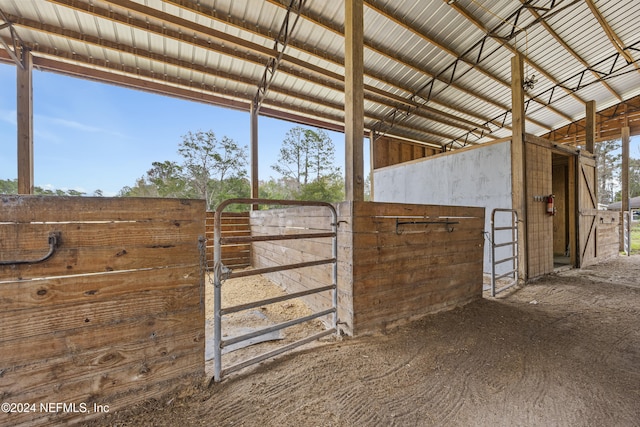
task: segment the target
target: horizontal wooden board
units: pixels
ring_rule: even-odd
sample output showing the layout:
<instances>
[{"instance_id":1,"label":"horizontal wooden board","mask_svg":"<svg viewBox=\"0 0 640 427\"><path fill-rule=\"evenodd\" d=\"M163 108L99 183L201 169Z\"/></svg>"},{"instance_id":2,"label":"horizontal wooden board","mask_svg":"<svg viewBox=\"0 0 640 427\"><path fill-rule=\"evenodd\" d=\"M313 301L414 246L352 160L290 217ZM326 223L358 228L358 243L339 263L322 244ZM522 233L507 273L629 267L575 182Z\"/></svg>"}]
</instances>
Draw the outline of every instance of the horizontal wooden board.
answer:
<instances>
[{"instance_id":1,"label":"horizontal wooden board","mask_svg":"<svg viewBox=\"0 0 640 427\"><path fill-rule=\"evenodd\" d=\"M24 280L2 283L0 287L0 299L3 303L4 311L29 308L38 308L43 309L50 306L58 306L71 304L80 305L122 297L138 292L149 291L169 291L173 289L199 285L201 279L200 275L199 266L181 266L175 267L85 275L80 275L40 280ZM141 299L139 303L143 303L145 299Z\"/></svg>"},{"instance_id":2,"label":"horizontal wooden board","mask_svg":"<svg viewBox=\"0 0 640 427\"><path fill-rule=\"evenodd\" d=\"M123 343L136 342L146 342L149 346L159 337L191 332L196 336L201 333L200 329L204 328L204 318L200 309L190 308L179 312L161 313L154 316L143 316L99 327L90 326L64 331L57 331L53 333L44 341L42 336L27 337L23 339L16 337L10 337L0 342L0 366L19 366L32 363L25 358L26 354L33 360L43 360L63 356L67 354L82 354L83 352L112 346L116 348Z\"/></svg>"},{"instance_id":3,"label":"horizontal wooden board","mask_svg":"<svg viewBox=\"0 0 640 427\"><path fill-rule=\"evenodd\" d=\"M88 351L82 354L71 353L42 361L35 361L31 364L23 365L6 370L0 380L0 388L14 399L18 396L31 394L39 390L50 391L62 383L69 381L94 378L103 374L108 375L110 371L125 369L130 365L141 364L146 361L159 360L169 357L177 359L182 355L190 353L200 354L201 345L194 346L194 339L204 343L204 336L196 334L192 331L188 331L181 334L159 337L150 344L144 341L123 343L116 347L107 347ZM204 357L204 347L200 357Z\"/></svg>"},{"instance_id":4,"label":"horizontal wooden board","mask_svg":"<svg viewBox=\"0 0 640 427\"><path fill-rule=\"evenodd\" d=\"M84 197L13 195L2 195L0 199L0 222L8 221L25 223L36 222L85 221L117 221L132 220L136 221L163 220L193 220L199 218L205 219L205 201L194 199L125 198Z\"/></svg>"},{"instance_id":5,"label":"horizontal wooden board","mask_svg":"<svg viewBox=\"0 0 640 427\"><path fill-rule=\"evenodd\" d=\"M176 358L169 356L163 358L133 363L122 369L110 371L101 375L62 382L52 389L40 389L19 396L20 401L35 402L87 402L110 405L111 401L110 397L137 390L142 392L140 396L135 396L135 400L139 400L144 394L144 389L152 384L182 377L186 374L204 376L203 364L201 360L204 356L191 353L180 355ZM15 417L17 421L23 417Z\"/></svg>"}]
</instances>

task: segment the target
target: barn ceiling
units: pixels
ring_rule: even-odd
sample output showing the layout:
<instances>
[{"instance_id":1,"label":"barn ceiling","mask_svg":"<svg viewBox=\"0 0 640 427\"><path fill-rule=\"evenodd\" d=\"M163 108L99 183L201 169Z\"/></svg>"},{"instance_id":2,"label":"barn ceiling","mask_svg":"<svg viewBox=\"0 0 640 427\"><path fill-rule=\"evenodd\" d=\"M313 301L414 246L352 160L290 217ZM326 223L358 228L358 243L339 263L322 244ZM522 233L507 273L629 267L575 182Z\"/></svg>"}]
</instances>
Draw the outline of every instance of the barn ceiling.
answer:
<instances>
[{"instance_id":1,"label":"barn ceiling","mask_svg":"<svg viewBox=\"0 0 640 427\"><path fill-rule=\"evenodd\" d=\"M598 111L620 105L639 105L632 100L640 94L640 31L640 4L635 0L364 0L364 73L365 130L449 148L492 141L510 135L511 114L510 59L517 52L525 57L527 133L547 135L585 117L585 102L595 99ZM259 103L260 114L341 131L344 123L344 2L340 0L135 0L0 0L0 60L19 64L23 48L32 52L34 67L243 110ZM622 115L634 112L625 107L615 111Z\"/></svg>"}]
</instances>

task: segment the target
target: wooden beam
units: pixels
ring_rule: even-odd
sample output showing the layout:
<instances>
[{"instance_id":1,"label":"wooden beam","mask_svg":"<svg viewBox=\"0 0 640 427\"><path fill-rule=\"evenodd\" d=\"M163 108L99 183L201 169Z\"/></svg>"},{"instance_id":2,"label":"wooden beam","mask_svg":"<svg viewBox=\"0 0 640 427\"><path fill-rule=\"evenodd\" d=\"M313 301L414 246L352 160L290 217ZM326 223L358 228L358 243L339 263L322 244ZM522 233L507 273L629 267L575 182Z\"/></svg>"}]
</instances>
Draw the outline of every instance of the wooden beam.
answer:
<instances>
[{"instance_id":1,"label":"wooden beam","mask_svg":"<svg viewBox=\"0 0 640 427\"><path fill-rule=\"evenodd\" d=\"M24 49L22 53L23 59L22 61L24 68L16 67L17 77L17 164L18 194L34 194L34 164L33 160L34 154L33 127L33 94L32 73L33 63L31 53Z\"/></svg>"},{"instance_id":2,"label":"wooden beam","mask_svg":"<svg viewBox=\"0 0 640 427\"><path fill-rule=\"evenodd\" d=\"M640 65L634 62L634 60L629 51L625 50L625 45L619 37L611 27L602 15L597 7L592 0L585 0L595 18L596 18L615 49L620 53L629 64L633 62L636 69L640 70Z\"/></svg>"},{"instance_id":3,"label":"wooden beam","mask_svg":"<svg viewBox=\"0 0 640 427\"><path fill-rule=\"evenodd\" d=\"M346 189L345 193L347 201L364 201L363 156L364 111L364 83L363 79L364 61L363 47L364 31L363 0L345 1L345 149L346 159L345 163Z\"/></svg>"},{"instance_id":4,"label":"wooden beam","mask_svg":"<svg viewBox=\"0 0 640 427\"><path fill-rule=\"evenodd\" d=\"M593 154L594 152L596 133L596 104L593 100L587 102L586 108L585 127L585 137L586 147L585 147L588 152Z\"/></svg>"},{"instance_id":5,"label":"wooden beam","mask_svg":"<svg viewBox=\"0 0 640 427\"><path fill-rule=\"evenodd\" d=\"M525 149L524 145L525 133L525 127L524 92L523 88L524 78L524 64L522 55L517 54L511 58L512 90L512 131L511 154L512 180L512 209L516 210L520 223L518 226L518 255L519 259L518 268L518 278L523 281L527 279L527 251L526 240L527 230L526 207L525 174Z\"/></svg>"}]
</instances>

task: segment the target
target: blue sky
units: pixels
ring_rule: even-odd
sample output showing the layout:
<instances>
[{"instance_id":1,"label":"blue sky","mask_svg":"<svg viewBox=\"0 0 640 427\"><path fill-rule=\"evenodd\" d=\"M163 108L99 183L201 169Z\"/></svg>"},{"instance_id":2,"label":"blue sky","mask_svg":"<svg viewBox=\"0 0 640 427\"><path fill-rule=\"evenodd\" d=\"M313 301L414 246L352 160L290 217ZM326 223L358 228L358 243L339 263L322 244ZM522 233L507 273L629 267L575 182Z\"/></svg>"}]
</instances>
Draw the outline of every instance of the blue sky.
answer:
<instances>
[{"instance_id":1,"label":"blue sky","mask_svg":"<svg viewBox=\"0 0 640 427\"><path fill-rule=\"evenodd\" d=\"M178 146L187 132L213 130L218 138L226 135L242 145L249 146L250 113L217 107L56 74L33 70L34 114L34 181L36 186L55 189L75 189L91 195L97 189L103 190L105 196L112 196L125 186L135 184L136 179L144 175L154 161L172 160L180 163L182 159L177 153ZM17 177L16 130L16 71L13 65L0 64L0 179L13 179ZM259 117L259 179L264 180L279 176L270 167L276 163L281 143L287 132L298 124L280 120ZM328 132L336 147L336 164L344 172L344 134L335 132Z\"/></svg>"}]
</instances>

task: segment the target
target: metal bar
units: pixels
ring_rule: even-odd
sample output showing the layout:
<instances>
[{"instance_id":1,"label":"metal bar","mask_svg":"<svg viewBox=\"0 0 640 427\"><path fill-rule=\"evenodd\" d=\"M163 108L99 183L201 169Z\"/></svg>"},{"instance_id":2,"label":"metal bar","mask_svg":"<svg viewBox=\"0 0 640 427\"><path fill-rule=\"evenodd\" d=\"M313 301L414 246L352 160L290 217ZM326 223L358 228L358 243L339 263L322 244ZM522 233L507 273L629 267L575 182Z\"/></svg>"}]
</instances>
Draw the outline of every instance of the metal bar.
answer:
<instances>
[{"instance_id":1,"label":"metal bar","mask_svg":"<svg viewBox=\"0 0 640 427\"><path fill-rule=\"evenodd\" d=\"M517 257L513 256L511 257L505 258L497 260L495 260L496 265L497 264L508 261L513 260Z\"/></svg>"},{"instance_id":2,"label":"metal bar","mask_svg":"<svg viewBox=\"0 0 640 427\"><path fill-rule=\"evenodd\" d=\"M334 232L325 232L323 233L305 233L282 235L247 236L225 237L221 238L221 244L248 243L262 241L289 240L311 238L325 238L334 236Z\"/></svg>"},{"instance_id":3,"label":"metal bar","mask_svg":"<svg viewBox=\"0 0 640 427\"><path fill-rule=\"evenodd\" d=\"M508 242L507 242L499 244L495 244L495 247L503 247L513 245L517 243L517 241L510 241Z\"/></svg>"},{"instance_id":4,"label":"metal bar","mask_svg":"<svg viewBox=\"0 0 640 427\"><path fill-rule=\"evenodd\" d=\"M330 334L338 333L337 263L337 232L338 222L335 207L326 202L287 200L277 200L252 198L224 200L216 209L214 219L214 381L219 382L225 374L242 368L274 356L311 341ZM222 239L221 234L221 223L223 210L231 204L266 205L295 206L313 206L326 208L330 210L332 233L305 233L304 238L332 237L332 258L287 265L263 268L228 274L224 272L221 257L221 249L222 241L231 242L233 238ZM226 278L235 278L305 267L328 264L333 262L333 283L329 286L308 290L285 296L273 298L224 309L221 306L221 287L223 275L227 274ZM328 290L333 290L332 308L315 314L287 322L249 334L224 341L222 339L222 315L263 305ZM333 328L329 330L304 339L268 353L246 361L226 369L222 370L222 348L226 345L246 340L267 333L311 320L333 313ZM241 237L233 243L249 243L254 241L277 240L302 239L303 234L295 235L257 236L253 238Z\"/></svg>"},{"instance_id":5,"label":"metal bar","mask_svg":"<svg viewBox=\"0 0 640 427\"><path fill-rule=\"evenodd\" d=\"M505 286L495 290L494 293L496 294L508 289L512 287L517 284L517 281L513 281L515 282L509 284ZM495 296L494 294L493 296Z\"/></svg>"},{"instance_id":6,"label":"metal bar","mask_svg":"<svg viewBox=\"0 0 640 427\"><path fill-rule=\"evenodd\" d=\"M262 274L288 270L307 267L314 266L322 265L332 263L337 261L334 257L330 259L324 259L320 260L280 266L269 267L257 269L248 270L237 272L233 272L227 277L232 278L245 277Z\"/></svg>"},{"instance_id":7,"label":"metal bar","mask_svg":"<svg viewBox=\"0 0 640 427\"><path fill-rule=\"evenodd\" d=\"M48 241L49 249L47 253L43 256L39 258L27 260L1 260L0 265L9 265L30 264L34 264L42 262L48 260L54 254L56 249L58 246L58 241L60 237L60 232L50 232L48 236Z\"/></svg>"},{"instance_id":8,"label":"metal bar","mask_svg":"<svg viewBox=\"0 0 640 427\"><path fill-rule=\"evenodd\" d=\"M224 340L220 341L220 347L224 348L225 346L248 340L255 337L286 328L333 313L335 309L332 308L300 318L285 322L266 328L242 335Z\"/></svg>"},{"instance_id":9,"label":"metal bar","mask_svg":"<svg viewBox=\"0 0 640 427\"><path fill-rule=\"evenodd\" d=\"M491 291L491 296L494 297L498 293L512 286L518 282L518 244L517 227L518 221L517 212L512 209L505 209L497 208L492 211L491 218L491 230L492 234L491 247L492 254ZM511 227L495 227L495 217L498 212L510 214L511 222ZM496 232L498 228L502 229L511 230L511 237L512 241L505 243L496 244ZM507 258L496 260L496 248L512 246L512 256ZM512 270L497 277L496 276L496 265L500 264L507 261L512 261ZM513 275L513 283L496 291L496 280L505 277Z\"/></svg>"},{"instance_id":10,"label":"metal bar","mask_svg":"<svg viewBox=\"0 0 640 427\"><path fill-rule=\"evenodd\" d=\"M240 370L251 365L273 357L296 348L303 345L319 339L337 332L336 328L333 328L305 338L282 347L247 360L243 362L231 366L225 369L222 373L224 375Z\"/></svg>"},{"instance_id":11,"label":"metal bar","mask_svg":"<svg viewBox=\"0 0 640 427\"><path fill-rule=\"evenodd\" d=\"M495 280L498 280L505 277L510 276L514 273L516 272L516 270L512 270L499 276L495 277Z\"/></svg>"},{"instance_id":12,"label":"metal bar","mask_svg":"<svg viewBox=\"0 0 640 427\"><path fill-rule=\"evenodd\" d=\"M304 296L322 292L335 289L335 285L330 285L319 288L316 288L298 292L281 296L239 305L221 309L221 314L224 315L259 307Z\"/></svg>"},{"instance_id":13,"label":"metal bar","mask_svg":"<svg viewBox=\"0 0 640 427\"><path fill-rule=\"evenodd\" d=\"M495 230L498 231L513 230L518 228L516 227L495 227Z\"/></svg>"}]
</instances>

